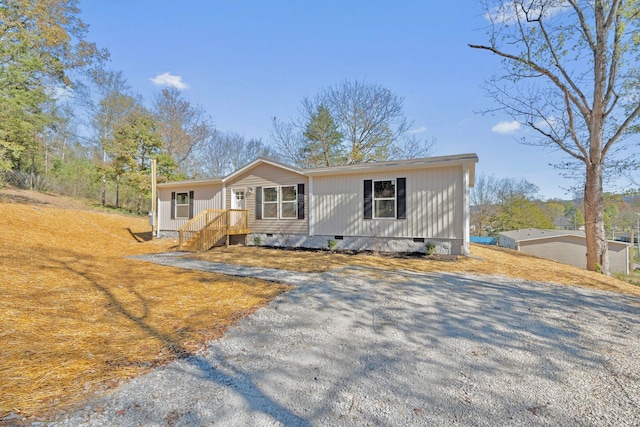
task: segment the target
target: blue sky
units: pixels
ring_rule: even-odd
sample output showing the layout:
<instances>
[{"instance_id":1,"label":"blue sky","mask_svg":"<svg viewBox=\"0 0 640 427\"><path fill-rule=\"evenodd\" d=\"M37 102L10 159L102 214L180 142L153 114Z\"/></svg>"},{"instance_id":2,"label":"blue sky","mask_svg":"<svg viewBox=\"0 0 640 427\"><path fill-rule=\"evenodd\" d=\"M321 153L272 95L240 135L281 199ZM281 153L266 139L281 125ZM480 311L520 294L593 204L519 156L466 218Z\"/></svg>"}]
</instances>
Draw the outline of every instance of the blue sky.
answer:
<instances>
[{"instance_id":1,"label":"blue sky","mask_svg":"<svg viewBox=\"0 0 640 427\"><path fill-rule=\"evenodd\" d=\"M468 43L486 43L485 22L479 2L375 1L283 1L153 0L81 0L82 18L90 26L88 38L111 52L110 69L122 71L135 91L148 101L165 85L180 86L188 100L203 107L212 117L217 128L268 142L272 118L288 119L296 116L303 96L312 96L324 87L334 85L346 79L357 79L379 84L404 97L405 112L418 136L437 139L433 156L475 152L480 157L477 172L504 178L523 178L537 185L543 198L570 198L565 189L573 183L563 179L550 164L562 159L560 153L520 144L515 141L532 132L514 123L507 115L482 115L476 113L494 106L482 88L483 81L499 70L500 61L488 53L470 49Z\"/></svg>"}]
</instances>

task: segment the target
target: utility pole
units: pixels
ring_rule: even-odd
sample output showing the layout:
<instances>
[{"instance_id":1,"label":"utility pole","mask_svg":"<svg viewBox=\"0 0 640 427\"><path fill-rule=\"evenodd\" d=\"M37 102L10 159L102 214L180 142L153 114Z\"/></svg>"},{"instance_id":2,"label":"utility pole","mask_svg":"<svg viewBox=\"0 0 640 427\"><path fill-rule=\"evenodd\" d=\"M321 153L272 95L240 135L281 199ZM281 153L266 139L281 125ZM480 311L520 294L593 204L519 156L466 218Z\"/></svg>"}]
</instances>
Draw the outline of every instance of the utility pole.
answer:
<instances>
[{"instance_id":1,"label":"utility pole","mask_svg":"<svg viewBox=\"0 0 640 427\"><path fill-rule=\"evenodd\" d=\"M640 213L636 213L637 217L636 232L636 238L638 242L638 253L640 256ZM634 242L633 239L630 243L634 246Z\"/></svg>"},{"instance_id":2,"label":"utility pole","mask_svg":"<svg viewBox=\"0 0 640 427\"><path fill-rule=\"evenodd\" d=\"M150 220L150 224L152 228L152 236L158 232L157 223L157 198L156 194L157 178L157 163L156 158L152 159L151 178L151 205Z\"/></svg>"}]
</instances>

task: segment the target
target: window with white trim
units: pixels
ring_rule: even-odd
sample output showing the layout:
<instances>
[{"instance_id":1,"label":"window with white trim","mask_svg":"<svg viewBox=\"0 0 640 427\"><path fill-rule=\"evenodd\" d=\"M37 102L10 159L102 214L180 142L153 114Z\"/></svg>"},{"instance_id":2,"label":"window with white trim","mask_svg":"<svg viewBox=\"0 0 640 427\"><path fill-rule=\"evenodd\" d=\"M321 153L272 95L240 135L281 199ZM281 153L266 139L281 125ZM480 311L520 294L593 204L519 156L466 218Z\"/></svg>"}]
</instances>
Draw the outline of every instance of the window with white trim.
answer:
<instances>
[{"instance_id":1,"label":"window with white trim","mask_svg":"<svg viewBox=\"0 0 640 427\"><path fill-rule=\"evenodd\" d=\"M262 211L262 219L278 219L278 187L263 187Z\"/></svg>"},{"instance_id":2,"label":"window with white trim","mask_svg":"<svg viewBox=\"0 0 640 427\"><path fill-rule=\"evenodd\" d=\"M297 188L296 184L291 186L281 186L281 201L280 205L281 209L280 214L281 218L286 219L297 219Z\"/></svg>"},{"instance_id":3,"label":"window with white trim","mask_svg":"<svg viewBox=\"0 0 640 427\"><path fill-rule=\"evenodd\" d=\"M175 218L189 218L189 192L180 192L176 193L175 204Z\"/></svg>"},{"instance_id":4,"label":"window with white trim","mask_svg":"<svg viewBox=\"0 0 640 427\"><path fill-rule=\"evenodd\" d=\"M396 218L396 182L395 178L390 180L385 180L373 181L373 193L374 215L375 218Z\"/></svg>"}]
</instances>

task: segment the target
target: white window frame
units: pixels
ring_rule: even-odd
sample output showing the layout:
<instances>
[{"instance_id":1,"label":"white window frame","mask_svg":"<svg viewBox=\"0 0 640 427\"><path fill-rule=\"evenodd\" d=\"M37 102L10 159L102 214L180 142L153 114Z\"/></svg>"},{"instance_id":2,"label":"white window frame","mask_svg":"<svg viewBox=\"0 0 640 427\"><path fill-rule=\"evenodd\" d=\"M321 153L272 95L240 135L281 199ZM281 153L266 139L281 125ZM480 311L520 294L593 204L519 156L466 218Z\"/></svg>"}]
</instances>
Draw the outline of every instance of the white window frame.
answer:
<instances>
[{"instance_id":1,"label":"white window frame","mask_svg":"<svg viewBox=\"0 0 640 427\"><path fill-rule=\"evenodd\" d=\"M298 193L297 189L297 185L288 185L280 186L280 219L297 219L298 215L297 208L298 207L297 203ZM284 197L283 188L293 188L294 195L294 199L286 201L285 202ZM294 208L292 216L287 216L285 217L283 213L283 208L282 210L284 204L289 205L293 205Z\"/></svg>"},{"instance_id":2,"label":"white window frame","mask_svg":"<svg viewBox=\"0 0 640 427\"><path fill-rule=\"evenodd\" d=\"M281 219L286 220L298 218L298 188L296 183L292 185L273 186L267 187L262 187L262 219L272 220L275 219ZM265 216L265 204L276 204L276 216ZM284 201L283 188L293 188L295 196L293 200ZM265 190L276 188L276 201L266 201L265 194ZM295 206L292 216L284 216L282 207L286 204Z\"/></svg>"},{"instance_id":3,"label":"white window frame","mask_svg":"<svg viewBox=\"0 0 640 427\"><path fill-rule=\"evenodd\" d=\"M280 192L280 188L277 186L272 186L268 187L262 187L262 219L279 219L279 210ZM275 216L268 216L270 217L265 216L265 205L271 205L275 204L276 208L276 212ZM268 189L275 189L276 201L266 201L265 192Z\"/></svg>"},{"instance_id":4,"label":"white window frame","mask_svg":"<svg viewBox=\"0 0 640 427\"><path fill-rule=\"evenodd\" d=\"M379 219L396 219L397 215L397 179L380 179L378 180L372 180L372 208L373 212L372 218ZM376 182L386 182L388 181L392 182L393 186L394 193L393 197L376 197ZM377 216L377 201L389 201L393 199L393 216Z\"/></svg>"},{"instance_id":5,"label":"white window frame","mask_svg":"<svg viewBox=\"0 0 640 427\"><path fill-rule=\"evenodd\" d=\"M186 192L176 192L174 217L177 219L188 219L189 217L189 193L188 191ZM184 208L186 205L186 215L182 216L178 214L179 208ZM185 195L186 197L186 203L179 203L178 200L180 199L180 195Z\"/></svg>"}]
</instances>

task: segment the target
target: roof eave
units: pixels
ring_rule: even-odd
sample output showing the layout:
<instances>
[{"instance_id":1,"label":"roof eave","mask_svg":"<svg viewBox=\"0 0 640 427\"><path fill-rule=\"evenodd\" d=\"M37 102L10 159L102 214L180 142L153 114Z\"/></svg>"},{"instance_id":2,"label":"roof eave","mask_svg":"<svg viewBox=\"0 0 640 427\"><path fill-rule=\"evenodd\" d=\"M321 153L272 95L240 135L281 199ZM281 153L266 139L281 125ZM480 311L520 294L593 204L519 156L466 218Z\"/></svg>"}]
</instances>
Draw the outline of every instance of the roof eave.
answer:
<instances>
[{"instance_id":1,"label":"roof eave","mask_svg":"<svg viewBox=\"0 0 640 427\"><path fill-rule=\"evenodd\" d=\"M350 165L308 169L303 170L302 173L309 176L316 176L339 175L365 173L373 170L378 171L407 170L423 169L452 166L456 166L466 164L475 165L478 161L477 155L472 153L452 156L444 156L416 159L354 164Z\"/></svg>"},{"instance_id":2,"label":"roof eave","mask_svg":"<svg viewBox=\"0 0 640 427\"><path fill-rule=\"evenodd\" d=\"M176 181L160 183L156 184L158 188L166 188L186 186L201 185L220 184L224 183L223 182L222 178L208 178L204 179L196 179Z\"/></svg>"},{"instance_id":3,"label":"roof eave","mask_svg":"<svg viewBox=\"0 0 640 427\"><path fill-rule=\"evenodd\" d=\"M237 177L246 172L261 164L268 164L297 174L304 175L304 171L302 169L272 160L260 157L236 170L223 178L222 177L222 182L226 182L232 180Z\"/></svg>"}]
</instances>

